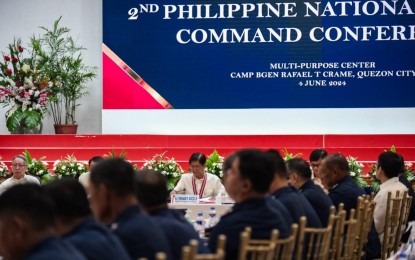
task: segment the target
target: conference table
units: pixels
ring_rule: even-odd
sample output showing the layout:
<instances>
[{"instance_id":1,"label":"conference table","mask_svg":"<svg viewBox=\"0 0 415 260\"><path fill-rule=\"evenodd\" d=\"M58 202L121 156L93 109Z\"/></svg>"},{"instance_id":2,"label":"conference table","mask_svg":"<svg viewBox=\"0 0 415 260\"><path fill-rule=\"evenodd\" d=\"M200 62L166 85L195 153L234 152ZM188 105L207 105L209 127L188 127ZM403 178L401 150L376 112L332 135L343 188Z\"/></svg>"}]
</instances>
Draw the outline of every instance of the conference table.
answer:
<instances>
[{"instance_id":1,"label":"conference table","mask_svg":"<svg viewBox=\"0 0 415 260\"><path fill-rule=\"evenodd\" d=\"M190 220L195 221L198 213L202 211L204 219L208 219L209 217L209 212L212 206L213 207L214 207L216 212L216 216L219 218L226 213L229 212L233 205L234 204L227 204L205 203L197 203L199 204L194 203L190 204L188 203L184 204L180 204L170 203L168 207L181 210L185 213L187 213L187 216Z\"/></svg>"}]
</instances>

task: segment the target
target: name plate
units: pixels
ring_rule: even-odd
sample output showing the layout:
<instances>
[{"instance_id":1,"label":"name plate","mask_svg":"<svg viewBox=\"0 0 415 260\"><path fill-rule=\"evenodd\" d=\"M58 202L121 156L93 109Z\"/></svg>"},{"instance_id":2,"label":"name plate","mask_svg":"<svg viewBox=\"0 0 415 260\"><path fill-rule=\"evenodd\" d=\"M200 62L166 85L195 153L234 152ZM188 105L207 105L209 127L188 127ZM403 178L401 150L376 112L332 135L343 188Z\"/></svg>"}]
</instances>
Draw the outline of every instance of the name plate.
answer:
<instances>
[{"instance_id":1,"label":"name plate","mask_svg":"<svg viewBox=\"0 0 415 260\"><path fill-rule=\"evenodd\" d=\"M199 203L199 199L198 195L190 195L178 194L174 194L176 195L172 195L171 202L171 203L176 204L195 204Z\"/></svg>"}]
</instances>

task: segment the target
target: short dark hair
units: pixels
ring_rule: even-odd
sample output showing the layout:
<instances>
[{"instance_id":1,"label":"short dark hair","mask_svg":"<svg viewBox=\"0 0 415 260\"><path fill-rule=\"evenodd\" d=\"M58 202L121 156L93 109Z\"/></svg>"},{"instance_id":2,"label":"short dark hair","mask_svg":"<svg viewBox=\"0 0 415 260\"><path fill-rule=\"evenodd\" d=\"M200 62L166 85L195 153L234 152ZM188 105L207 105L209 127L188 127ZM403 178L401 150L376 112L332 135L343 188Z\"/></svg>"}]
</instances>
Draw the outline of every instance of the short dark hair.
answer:
<instances>
[{"instance_id":1,"label":"short dark hair","mask_svg":"<svg viewBox=\"0 0 415 260\"><path fill-rule=\"evenodd\" d=\"M325 163L327 168L330 170L339 169L342 173L347 174L345 173L349 174L350 172L349 166L347 160L342 154L338 153L333 153L335 154L331 154L324 158Z\"/></svg>"},{"instance_id":2,"label":"short dark hair","mask_svg":"<svg viewBox=\"0 0 415 260\"><path fill-rule=\"evenodd\" d=\"M327 151L326 151L322 149L316 149L312 151L309 157L310 162L314 161L318 161L319 159L323 159L328 155Z\"/></svg>"},{"instance_id":3,"label":"short dark hair","mask_svg":"<svg viewBox=\"0 0 415 260\"><path fill-rule=\"evenodd\" d=\"M301 179L306 180L311 179L312 175L312 173L309 165L307 161L302 158L293 158L289 160L286 162L287 166L288 172L295 171L298 177L299 176Z\"/></svg>"},{"instance_id":4,"label":"short dark hair","mask_svg":"<svg viewBox=\"0 0 415 260\"><path fill-rule=\"evenodd\" d=\"M82 218L91 215L91 211L89 205L86 192L83 186L77 181L69 178L65 178L51 182L44 186L45 191L50 197L54 203L55 210L57 218L70 221L78 218Z\"/></svg>"},{"instance_id":5,"label":"short dark hair","mask_svg":"<svg viewBox=\"0 0 415 260\"><path fill-rule=\"evenodd\" d=\"M102 161L105 160L103 157L99 156L93 156L88 162L88 166L90 166L92 162L97 163Z\"/></svg>"},{"instance_id":6,"label":"short dark hair","mask_svg":"<svg viewBox=\"0 0 415 260\"><path fill-rule=\"evenodd\" d=\"M383 171L386 177L390 179L390 178L397 177L401 173L404 166L403 157L396 153L390 151L386 151L381 153L378 157L378 167L382 168Z\"/></svg>"},{"instance_id":7,"label":"short dark hair","mask_svg":"<svg viewBox=\"0 0 415 260\"><path fill-rule=\"evenodd\" d=\"M167 199L169 195L167 188L167 183L165 178L160 172L152 170L138 170L135 177L136 193L137 199L139 200L140 204L146 207L151 207L163 205L167 205Z\"/></svg>"},{"instance_id":8,"label":"short dark hair","mask_svg":"<svg viewBox=\"0 0 415 260\"><path fill-rule=\"evenodd\" d=\"M104 160L91 169L90 180L92 184L96 186L103 183L106 187L115 192L115 194L121 197L124 197L128 195L135 195L134 182L134 177L135 173L132 165L128 162L121 158L112 158Z\"/></svg>"},{"instance_id":9,"label":"short dark hair","mask_svg":"<svg viewBox=\"0 0 415 260\"><path fill-rule=\"evenodd\" d=\"M16 215L25 219L34 230L40 232L52 227L54 223L54 216L53 203L43 190L43 188L36 184L23 184L17 185L11 187L1 194L0 199L0 217L7 217Z\"/></svg>"},{"instance_id":10,"label":"short dark hair","mask_svg":"<svg viewBox=\"0 0 415 260\"><path fill-rule=\"evenodd\" d=\"M276 168L274 160L270 154L261 151L256 149L245 149L239 151L235 153L235 157L239 159L239 168L240 174L242 178L250 180L252 184L253 190L262 193L268 192L269 187L274 178L274 173Z\"/></svg>"},{"instance_id":11,"label":"short dark hair","mask_svg":"<svg viewBox=\"0 0 415 260\"><path fill-rule=\"evenodd\" d=\"M206 161L207 160L205 155L199 152L195 152L197 153L193 153L190 157L189 160L189 164L190 164L194 161L198 161L201 165L205 165Z\"/></svg>"},{"instance_id":12,"label":"short dark hair","mask_svg":"<svg viewBox=\"0 0 415 260\"><path fill-rule=\"evenodd\" d=\"M274 149L270 149L266 152L271 155L274 160L276 169L275 170L275 174L281 178L284 179L289 179L289 174L288 174L285 162L279 151Z\"/></svg>"}]
</instances>

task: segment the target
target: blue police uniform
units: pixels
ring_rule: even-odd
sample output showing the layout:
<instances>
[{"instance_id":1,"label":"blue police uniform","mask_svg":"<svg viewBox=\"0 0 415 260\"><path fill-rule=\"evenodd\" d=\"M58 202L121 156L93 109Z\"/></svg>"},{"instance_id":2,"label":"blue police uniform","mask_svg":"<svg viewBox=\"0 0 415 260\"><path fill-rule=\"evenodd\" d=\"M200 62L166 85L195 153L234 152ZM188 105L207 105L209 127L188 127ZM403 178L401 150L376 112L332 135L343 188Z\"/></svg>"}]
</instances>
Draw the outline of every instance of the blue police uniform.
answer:
<instances>
[{"instance_id":1,"label":"blue police uniform","mask_svg":"<svg viewBox=\"0 0 415 260\"><path fill-rule=\"evenodd\" d=\"M51 259L74 260L72 259L83 260L87 258L79 251L69 244L61 240L56 236L49 236L34 246L23 259L26 260L38 260Z\"/></svg>"},{"instance_id":2,"label":"blue police uniform","mask_svg":"<svg viewBox=\"0 0 415 260\"><path fill-rule=\"evenodd\" d=\"M188 245L191 239L195 239L199 241L198 248L198 253L208 253L210 252L201 240L198 234L193 227L184 217L182 213L178 211L173 209L164 208L150 213L150 215L161 228L166 236L171 248L172 252L173 259L181 259L182 249L183 246Z\"/></svg>"},{"instance_id":3,"label":"blue police uniform","mask_svg":"<svg viewBox=\"0 0 415 260\"><path fill-rule=\"evenodd\" d=\"M351 209L356 209L358 197L366 194L364 190L356 184L354 180L349 176L344 176L335 186L329 190L329 196L333 202L337 209L340 203L344 203L344 208L348 214ZM372 223L372 226L369 232L368 237L368 241L365 248L366 255L366 259L375 259L380 258L381 246L378 235L375 228L374 223Z\"/></svg>"},{"instance_id":4,"label":"blue police uniform","mask_svg":"<svg viewBox=\"0 0 415 260\"><path fill-rule=\"evenodd\" d=\"M271 195L278 200L281 201L288 210L292 218L293 222L298 223L301 216L306 216L307 220L307 227L314 227L316 228L323 227L317 214L307 199L299 192L295 188L291 186L287 186L274 191Z\"/></svg>"},{"instance_id":5,"label":"blue police uniform","mask_svg":"<svg viewBox=\"0 0 415 260\"><path fill-rule=\"evenodd\" d=\"M64 241L72 245L84 254L89 259L103 260L108 259L108 260L117 259L124 260L130 259L130 257L119 239L113 234L110 231L107 227L99 223L94 218L90 217L83 221L69 233L65 234L62 238Z\"/></svg>"},{"instance_id":6,"label":"blue police uniform","mask_svg":"<svg viewBox=\"0 0 415 260\"><path fill-rule=\"evenodd\" d=\"M333 206L333 203L327 194L323 190L320 186L316 185L312 180L308 180L298 189L306 198L314 209L318 216L323 227L327 226L330 213L330 207Z\"/></svg>"},{"instance_id":7,"label":"blue police uniform","mask_svg":"<svg viewBox=\"0 0 415 260\"><path fill-rule=\"evenodd\" d=\"M111 228L116 236L118 236L129 254L131 259L145 258L150 259L154 259L157 252L165 252L169 260L172 259L171 254L171 250L166 237L158 224L156 224L150 216L143 214L137 205L135 205L127 208L119 214L115 221L111 224Z\"/></svg>"},{"instance_id":8,"label":"blue police uniform","mask_svg":"<svg viewBox=\"0 0 415 260\"><path fill-rule=\"evenodd\" d=\"M231 212L221 217L219 223L212 229L209 241L209 247L212 252L216 251L217 245L217 239L220 234L224 234L227 238L226 247L226 259L232 260L237 259L240 239L240 233L248 226L252 228L252 238L259 239L269 239L271 234L272 229L278 229L280 237L284 238L289 236L291 231L291 223L287 223L282 215L270 205L267 198L261 198L259 199L252 199L235 204Z\"/></svg>"}]
</instances>

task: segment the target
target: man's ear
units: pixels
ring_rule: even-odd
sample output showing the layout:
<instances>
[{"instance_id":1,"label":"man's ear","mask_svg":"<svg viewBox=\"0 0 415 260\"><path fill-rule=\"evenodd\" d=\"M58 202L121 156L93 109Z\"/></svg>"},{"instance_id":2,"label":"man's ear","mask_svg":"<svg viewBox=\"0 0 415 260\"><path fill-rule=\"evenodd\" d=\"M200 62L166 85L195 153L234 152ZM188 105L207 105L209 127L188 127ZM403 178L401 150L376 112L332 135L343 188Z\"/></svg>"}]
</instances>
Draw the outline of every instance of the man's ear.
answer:
<instances>
[{"instance_id":1,"label":"man's ear","mask_svg":"<svg viewBox=\"0 0 415 260\"><path fill-rule=\"evenodd\" d=\"M296 171L295 173L294 171L290 173L290 175L289 179L293 182L297 182L298 178L298 174L297 176Z\"/></svg>"},{"instance_id":2,"label":"man's ear","mask_svg":"<svg viewBox=\"0 0 415 260\"><path fill-rule=\"evenodd\" d=\"M249 192L252 188L252 184L250 180L248 179L244 179L243 181L242 188L243 192Z\"/></svg>"}]
</instances>

